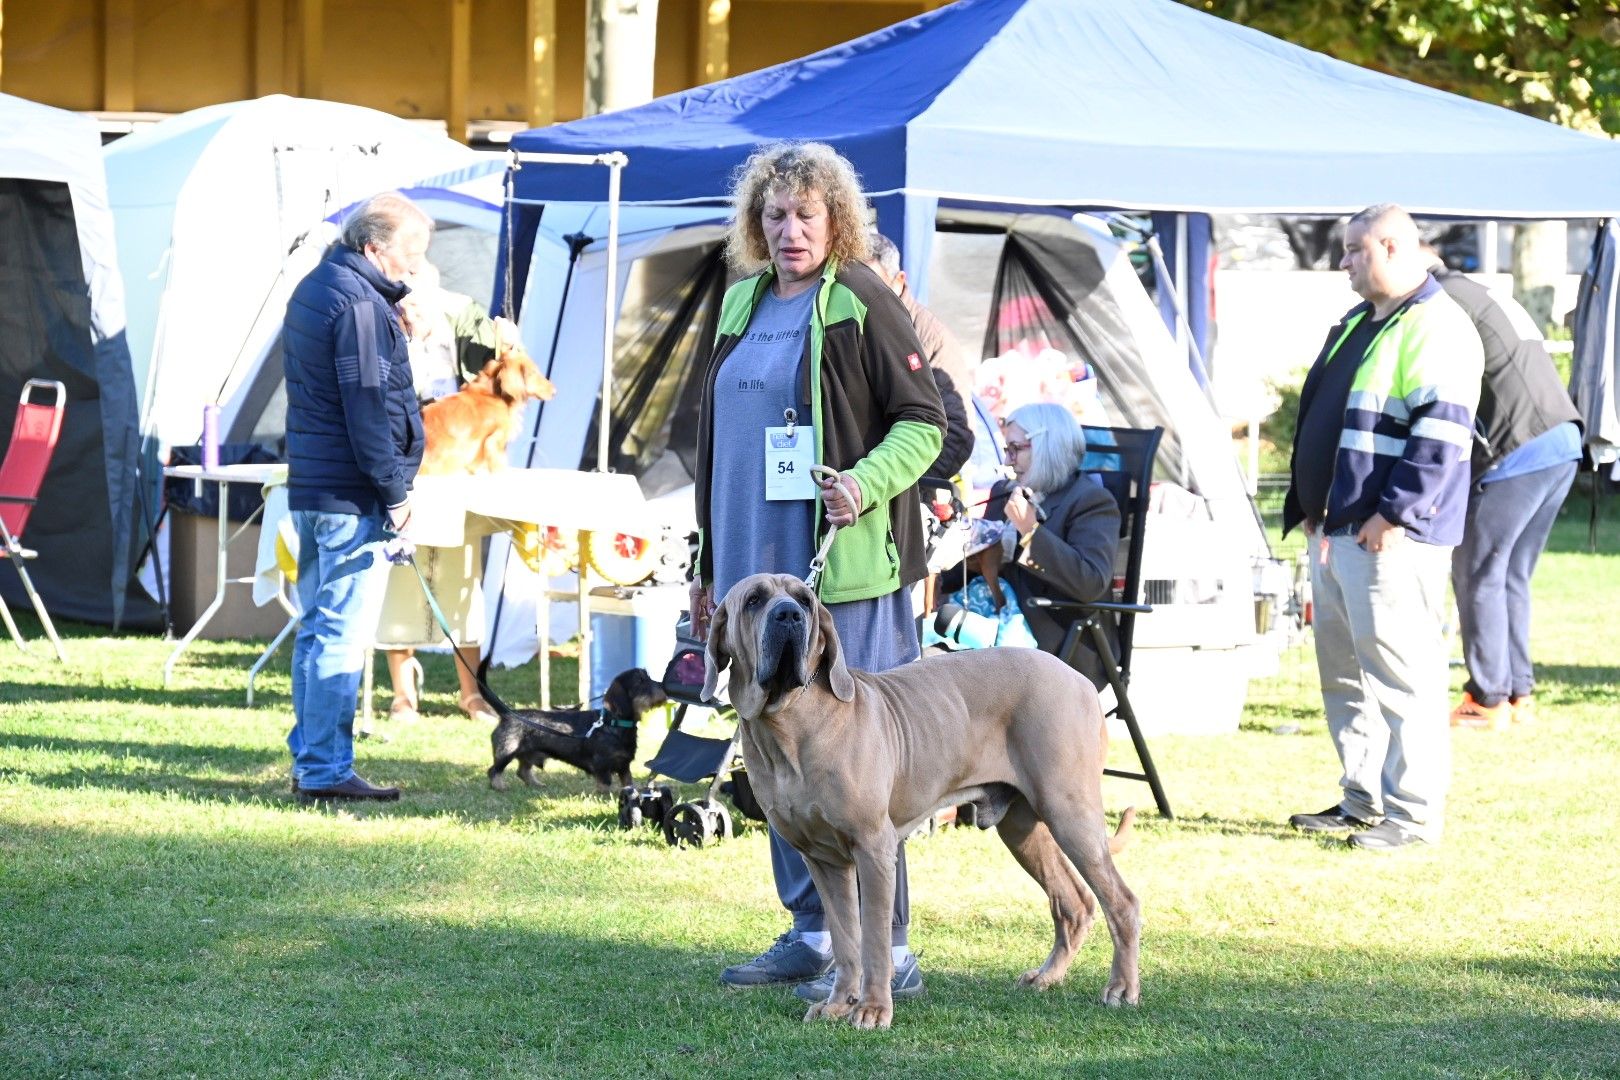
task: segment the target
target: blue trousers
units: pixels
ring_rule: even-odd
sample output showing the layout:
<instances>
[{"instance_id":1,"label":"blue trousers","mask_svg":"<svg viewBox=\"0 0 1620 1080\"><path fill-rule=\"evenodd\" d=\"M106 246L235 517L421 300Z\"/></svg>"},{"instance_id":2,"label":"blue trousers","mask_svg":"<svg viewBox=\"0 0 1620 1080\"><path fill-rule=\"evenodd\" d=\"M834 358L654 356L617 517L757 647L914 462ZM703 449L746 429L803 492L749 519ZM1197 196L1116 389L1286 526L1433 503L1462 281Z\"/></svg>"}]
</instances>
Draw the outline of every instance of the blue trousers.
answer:
<instances>
[{"instance_id":1,"label":"blue trousers","mask_svg":"<svg viewBox=\"0 0 1620 1080\"><path fill-rule=\"evenodd\" d=\"M1468 502L1465 538L1453 553L1452 578L1468 675L1466 690L1481 705L1492 706L1533 693L1535 684L1529 646L1531 615L1531 576L1577 470L1577 462L1569 462L1472 488Z\"/></svg>"},{"instance_id":2,"label":"blue trousers","mask_svg":"<svg viewBox=\"0 0 1620 1080\"><path fill-rule=\"evenodd\" d=\"M883 597L829 606L849 668L867 671L882 671L919 658L920 652L915 623L911 614L909 590L902 589ZM772 868L779 899L792 916L795 929L801 932L826 931L825 912L804 858L772 829L770 833ZM892 945L908 945L909 915L909 887L903 838L896 857L894 910L892 926Z\"/></svg>"},{"instance_id":3,"label":"blue trousers","mask_svg":"<svg viewBox=\"0 0 1620 1080\"><path fill-rule=\"evenodd\" d=\"M381 552L385 537L383 516L295 510L291 513L300 543L297 589L302 615L292 653L293 727L287 739L293 758L293 780L302 788L319 789L341 783L353 774L353 722L367 647L374 638L385 592L387 564Z\"/></svg>"}]
</instances>

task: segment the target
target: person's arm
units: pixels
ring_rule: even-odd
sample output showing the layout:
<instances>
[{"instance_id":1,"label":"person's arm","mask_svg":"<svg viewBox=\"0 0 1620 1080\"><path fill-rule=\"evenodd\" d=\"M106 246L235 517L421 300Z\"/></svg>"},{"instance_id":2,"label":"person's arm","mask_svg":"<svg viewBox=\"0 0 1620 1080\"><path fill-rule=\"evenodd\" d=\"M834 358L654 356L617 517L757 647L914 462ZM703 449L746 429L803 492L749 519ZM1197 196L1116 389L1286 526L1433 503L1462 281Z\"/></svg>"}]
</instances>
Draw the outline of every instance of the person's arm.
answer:
<instances>
[{"instance_id":1,"label":"person's arm","mask_svg":"<svg viewBox=\"0 0 1620 1080\"><path fill-rule=\"evenodd\" d=\"M1075 483L1090 485L1093 491L1082 489L1080 498L1068 500L1060 520L1049 519L1035 527L1021 547L1017 561L1028 573L1044 582L1055 592L1068 599L1085 602L1107 598L1112 587L1114 562L1120 536L1120 513L1114 498L1106 490L1081 477Z\"/></svg>"},{"instance_id":2,"label":"person's arm","mask_svg":"<svg viewBox=\"0 0 1620 1080\"><path fill-rule=\"evenodd\" d=\"M1400 383L1394 389L1403 398L1409 414L1408 436L1400 459L1391 470L1383 490L1374 521L1381 518L1384 528L1407 527L1424 521L1442 501L1443 491L1459 462L1466 471L1473 441L1473 415L1479 396L1483 372L1483 347L1477 332L1462 310L1454 306L1425 313L1423 318L1405 332Z\"/></svg>"},{"instance_id":3,"label":"person's arm","mask_svg":"<svg viewBox=\"0 0 1620 1080\"><path fill-rule=\"evenodd\" d=\"M881 442L842 474L855 480L859 487L858 514L885 503L915 483L940 453L946 424L944 407L914 328L902 304L889 292L878 293L867 312L862 336L863 364L869 388L889 427Z\"/></svg>"},{"instance_id":4,"label":"person's arm","mask_svg":"<svg viewBox=\"0 0 1620 1080\"><path fill-rule=\"evenodd\" d=\"M962 399L949 375L942 368L934 368L933 372L936 385L946 417L946 424L940 456L926 469L926 475L947 479L956 476L966 464L974 449L975 439Z\"/></svg>"},{"instance_id":5,"label":"person's arm","mask_svg":"<svg viewBox=\"0 0 1620 1080\"><path fill-rule=\"evenodd\" d=\"M486 363L496 355L498 338L497 328L484 307L476 301L469 298L459 310L451 313L450 320L455 341L459 382L464 384L473 380L482 370Z\"/></svg>"},{"instance_id":6,"label":"person's arm","mask_svg":"<svg viewBox=\"0 0 1620 1080\"><path fill-rule=\"evenodd\" d=\"M406 506L410 481L394 441L388 414L389 383L391 363L388 353L390 338L389 315L379 303L357 303L337 319L334 328L334 363L344 421L357 466L374 485L385 505L391 509Z\"/></svg>"}]
</instances>

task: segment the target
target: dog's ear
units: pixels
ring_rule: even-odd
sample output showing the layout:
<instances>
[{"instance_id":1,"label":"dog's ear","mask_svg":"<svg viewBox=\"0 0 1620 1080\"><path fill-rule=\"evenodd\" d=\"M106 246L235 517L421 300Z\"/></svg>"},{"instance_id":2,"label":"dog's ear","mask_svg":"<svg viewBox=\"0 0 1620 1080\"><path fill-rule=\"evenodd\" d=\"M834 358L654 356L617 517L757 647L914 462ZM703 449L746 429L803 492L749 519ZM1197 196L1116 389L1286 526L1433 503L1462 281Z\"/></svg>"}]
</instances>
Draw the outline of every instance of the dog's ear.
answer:
<instances>
[{"instance_id":1,"label":"dog's ear","mask_svg":"<svg viewBox=\"0 0 1620 1080\"><path fill-rule=\"evenodd\" d=\"M496 377L496 392L508 402L518 402L524 400L526 391L525 378L521 363L517 362L515 358L510 358L502 363Z\"/></svg>"},{"instance_id":2,"label":"dog's ear","mask_svg":"<svg viewBox=\"0 0 1620 1080\"><path fill-rule=\"evenodd\" d=\"M603 697L603 707L610 715L622 717L631 715L631 703L624 687L626 673L620 673L610 684Z\"/></svg>"},{"instance_id":3,"label":"dog's ear","mask_svg":"<svg viewBox=\"0 0 1620 1080\"><path fill-rule=\"evenodd\" d=\"M812 603L821 642L821 660L825 664L830 688L835 697L844 702L852 702L854 695L854 682L843 657L843 651L830 610L812 594Z\"/></svg>"},{"instance_id":4,"label":"dog's ear","mask_svg":"<svg viewBox=\"0 0 1620 1080\"><path fill-rule=\"evenodd\" d=\"M717 605L711 617L705 650L705 661L706 673L702 696L703 700L714 700L717 689L720 672L726 668L730 661L725 639L728 614L726 606L723 602Z\"/></svg>"}]
</instances>

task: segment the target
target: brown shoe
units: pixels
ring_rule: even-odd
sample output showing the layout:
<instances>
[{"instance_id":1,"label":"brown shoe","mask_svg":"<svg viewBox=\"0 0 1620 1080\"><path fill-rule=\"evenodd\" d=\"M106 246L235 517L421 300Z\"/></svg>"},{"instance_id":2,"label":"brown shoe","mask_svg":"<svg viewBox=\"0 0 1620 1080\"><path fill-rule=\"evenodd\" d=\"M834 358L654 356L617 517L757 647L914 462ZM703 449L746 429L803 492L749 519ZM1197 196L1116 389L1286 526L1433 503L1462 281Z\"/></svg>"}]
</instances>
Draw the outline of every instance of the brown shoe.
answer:
<instances>
[{"instance_id":1,"label":"brown shoe","mask_svg":"<svg viewBox=\"0 0 1620 1080\"><path fill-rule=\"evenodd\" d=\"M1466 691L1462 700L1450 713L1450 723L1451 727L1479 730L1504 731L1511 724L1513 711L1507 700L1492 706L1481 705Z\"/></svg>"},{"instance_id":2,"label":"brown shoe","mask_svg":"<svg viewBox=\"0 0 1620 1080\"><path fill-rule=\"evenodd\" d=\"M1510 700L1513 723L1528 726L1534 725L1537 721L1535 698L1532 694Z\"/></svg>"},{"instance_id":3,"label":"brown shoe","mask_svg":"<svg viewBox=\"0 0 1620 1080\"><path fill-rule=\"evenodd\" d=\"M346 779L330 787L313 789L301 787L297 788L297 794L301 801L330 800L357 801L361 800L382 801L398 801L400 788L373 786L355 773Z\"/></svg>"}]
</instances>

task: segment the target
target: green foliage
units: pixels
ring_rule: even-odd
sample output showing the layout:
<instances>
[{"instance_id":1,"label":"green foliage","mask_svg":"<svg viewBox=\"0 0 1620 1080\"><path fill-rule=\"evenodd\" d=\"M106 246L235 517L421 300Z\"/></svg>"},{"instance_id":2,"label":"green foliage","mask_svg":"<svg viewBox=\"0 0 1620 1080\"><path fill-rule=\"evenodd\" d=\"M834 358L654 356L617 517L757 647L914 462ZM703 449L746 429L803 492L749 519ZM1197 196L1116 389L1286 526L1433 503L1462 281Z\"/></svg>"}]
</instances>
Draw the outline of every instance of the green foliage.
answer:
<instances>
[{"instance_id":1,"label":"green foliage","mask_svg":"<svg viewBox=\"0 0 1620 1080\"><path fill-rule=\"evenodd\" d=\"M1346 61L1577 128L1620 133L1620 3L1615 0L1227 0L1181 0L1194 7Z\"/></svg>"}]
</instances>

